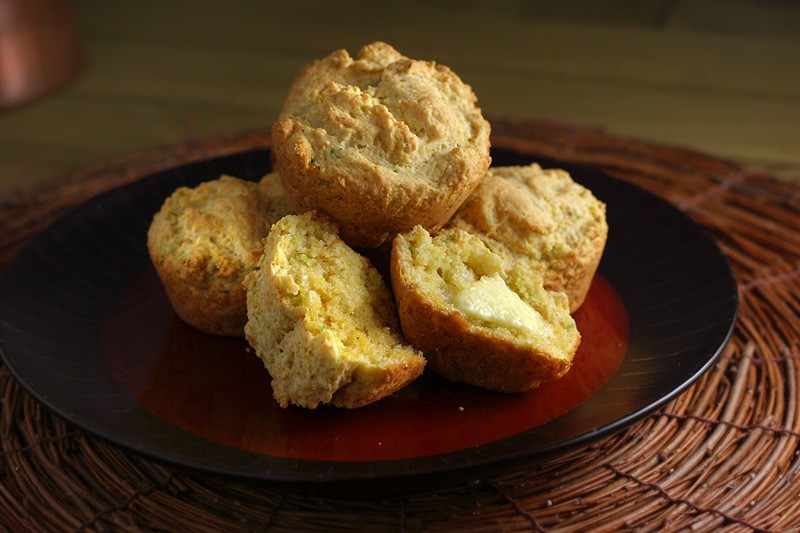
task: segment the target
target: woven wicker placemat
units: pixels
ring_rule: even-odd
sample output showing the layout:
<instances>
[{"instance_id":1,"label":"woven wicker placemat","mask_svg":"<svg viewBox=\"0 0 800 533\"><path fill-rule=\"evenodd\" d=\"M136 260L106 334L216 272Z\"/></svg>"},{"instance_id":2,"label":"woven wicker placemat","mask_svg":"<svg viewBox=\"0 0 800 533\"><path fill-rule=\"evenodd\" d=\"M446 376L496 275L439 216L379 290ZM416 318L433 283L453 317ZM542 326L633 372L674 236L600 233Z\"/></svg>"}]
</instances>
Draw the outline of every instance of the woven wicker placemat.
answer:
<instances>
[{"instance_id":1,"label":"woven wicker placemat","mask_svg":"<svg viewBox=\"0 0 800 533\"><path fill-rule=\"evenodd\" d=\"M427 491L372 498L299 494L269 486L181 471L137 457L85 434L56 418L22 390L5 367L0 367L0 528L14 531L113 530L212 531L229 530L404 530L437 529L598 531L683 529L787 531L800 525L800 412L797 401L800 357L800 186L772 178L767 172L750 169L684 149L611 136L600 131L551 122L494 120L494 144L597 166L671 201L712 232L731 261L740 289L740 313L733 337L716 365L691 388L660 411L618 434L527 471L477 481L442 491ZM263 132L244 133L177 145L88 168L0 206L0 264L6 264L29 237L83 200L162 168L264 145L269 141Z\"/></svg>"}]
</instances>

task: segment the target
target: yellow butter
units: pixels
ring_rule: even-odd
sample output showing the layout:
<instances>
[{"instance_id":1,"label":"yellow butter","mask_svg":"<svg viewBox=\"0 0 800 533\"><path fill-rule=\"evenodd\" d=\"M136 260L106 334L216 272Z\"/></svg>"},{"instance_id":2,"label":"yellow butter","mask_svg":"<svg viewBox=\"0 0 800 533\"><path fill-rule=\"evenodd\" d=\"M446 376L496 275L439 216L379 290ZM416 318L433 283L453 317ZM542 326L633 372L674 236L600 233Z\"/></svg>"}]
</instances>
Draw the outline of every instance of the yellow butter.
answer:
<instances>
[{"instance_id":1,"label":"yellow butter","mask_svg":"<svg viewBox=\"0 0 800 533\"><path fill-rule=\"evenodd\" d=\"M491 276L483 276L469 285L454 296L451 303L460 311L469 317L495 325L510 328L537 335L551 336L555 333L552 328L535 309L526 303L505 284L504 280L496 275Z\"/></svg>"}]
</instances>

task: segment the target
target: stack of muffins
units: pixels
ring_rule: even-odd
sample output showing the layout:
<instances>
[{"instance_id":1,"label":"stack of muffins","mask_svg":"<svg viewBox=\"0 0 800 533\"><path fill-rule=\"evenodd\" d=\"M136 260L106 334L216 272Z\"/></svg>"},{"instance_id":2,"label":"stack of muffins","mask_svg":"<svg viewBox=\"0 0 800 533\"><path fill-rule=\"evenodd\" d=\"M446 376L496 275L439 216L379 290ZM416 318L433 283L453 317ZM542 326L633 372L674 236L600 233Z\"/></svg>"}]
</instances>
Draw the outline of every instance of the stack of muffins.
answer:
<instances>
[{"instance_id":1,"label":"stack of muffins","mask_svg":"<svg viewBox=\"0 0 800 533\"><path fill-rule=\"evenodd\" d=\"M490 167L490 125L483 117L473 92L450 68L432 62L409 59L384 42L365 45L354 58L342 49L304 68L291 87L277 122L272 127L274 172L255 184L227 176L192 189L178 188L153 219L148 236L149 253L178 317L211 334L244 335L271 374L273 394L280 405L314 408L323 403L352 409L375 401L413 382L426 366L448 379L503 392L526 391L563 376L569 369L581 338L571 315L584 300L600 260L608 233L604 204L562 170L544 170L538 166ZM391 290L363 252L390 247Z\"/></svg>"}]
</instances>

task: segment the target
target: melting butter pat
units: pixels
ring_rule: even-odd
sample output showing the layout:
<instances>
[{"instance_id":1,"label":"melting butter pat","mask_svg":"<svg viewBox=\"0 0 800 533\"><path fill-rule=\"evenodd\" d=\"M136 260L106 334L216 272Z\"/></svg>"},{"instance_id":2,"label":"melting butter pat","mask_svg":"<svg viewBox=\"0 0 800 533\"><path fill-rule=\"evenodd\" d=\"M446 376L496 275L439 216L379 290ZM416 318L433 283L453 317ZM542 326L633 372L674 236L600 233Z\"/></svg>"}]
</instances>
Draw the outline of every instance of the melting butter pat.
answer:
<instances>
[{"instance_id":1,"label":"melting butter pat","mask_svg":"<svg viewBox=\"0 0 800 533\"><path fill-rule=\"evenodd\" d=\"M460 311L469 317L496 325L515 329L524 332L548 337L554 334L552 326L546 322L536 310L525 302L505 284L504 280L496 275L491 276L483 276L455 295L452 300L452 304Z\"/></svg>"}]
</instances>

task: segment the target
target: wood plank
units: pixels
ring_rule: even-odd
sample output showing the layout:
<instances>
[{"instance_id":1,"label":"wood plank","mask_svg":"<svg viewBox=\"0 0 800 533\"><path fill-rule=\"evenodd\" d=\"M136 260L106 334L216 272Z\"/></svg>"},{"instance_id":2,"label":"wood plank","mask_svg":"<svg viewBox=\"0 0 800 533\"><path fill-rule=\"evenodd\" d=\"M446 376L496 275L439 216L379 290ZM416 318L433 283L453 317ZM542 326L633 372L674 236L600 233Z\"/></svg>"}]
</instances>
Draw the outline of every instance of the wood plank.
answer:
<instances>
[{"instance_id":1,"label":"wood plank","mask_svg":"<svg viewBox=\"0 0 800 533\"><path fill-rule=\"evenodd\" d=\"M281 55L223 50L197 50L192 48L111 42L104 42L93 47L87 71L76 82L71 90L87 99L125 99L157 102L163 105L192 103L212 105L223 111L258 113L263 115L265 121L273 121L293 79L304 63L302 59L288 59Z\"/></svg>"},{"instance_id":2,"label":"wood plank","mask_svg":"<svg viewBox=\"0 0 800 533\"><path fill-rule=\"evenodd\" d=\"M394 44L409 56L436 60L458 70L479 66L492 71L508 69L546 75L560 74L593 79L610 79L633 83L667 83L693 90L745 91L795 98L800 98L800 69L787 69L786 65L800 64L800 42L687 31L681 27L667 31L647 25L631 26L576 20L564 22L535 16L524 9L506 9L492 14L493 25L485 26L481 13L488 8L483 3L467 3L473 10L448 12L450 23L436 17L444 11L431 6L416 18L410 18L406 11L385 10L384 15L371 22L362 19L370 9L343 10L324 3L316 16L310 16L308 7L294 11L277 11L271 16L284 22L260 26L267 16L250 5L234 32L223 17L218 31L212 30L217 21L212 10L198 9L191 19L175 27L168 22L177 16L163 5L168 4L173 11L179 3L157 3L165 13L147 11L147 18L120 29L116 35L110 25L115 19L99 18L92 27L101 34L96 37L99 50L113 36L118 39L148 40L154 49L187 46L199 53L195 60L202 63L202 53L212 55L224 52L263 57L265 66L272 67L271 56L296 57L295 69L337 48L346 47L353 53L363 44L379 36ZM309 34L298 40L297 29L303 23ZM158 23L156 16L163 16L165 21ZM412 23L415 31L407 31Z\"/></svg>"},{"instance_id":3,"label":"wood plank","mask_svg":"<svg viewBox=\"0 0 800 533\"><path fill-rule=\"evenodd\" d=\"M81 165L185 139L254 127L270 127L294 76L303 65L342 46L354 53L362 44L377 38L388 40L409 56L431 59L450 66L475 89L485 113L520 118L547 117L604 128L614 133L683 145L740 161L768 164L800 160L800 4L779 1L715 0L667 0L558 3L518 0L499 5L485 0L432 2L378 3L356 0L346 4L305 0L283 3L234 0L224 3L213 0L123 3L74 0L87 53L87 66L80 78L65 91L33 105L0 114L0 195L24 178L25 183L67 173Z\"/></svg>"},{"instance_id":4,"label":"wood plank","mask_svg":"<svg viewBox=\"0 0 800 533\"><path fill-rule=\"evenodd\" d=\"M678 0L670 12L668 23L671 28L679 27L697 32L723 34L736 38L743 36L756 36L770 41L785 40L796 44L800 35L800 11L796 0Z\"/></svg>"},{"instance_id":5,"label":"wood plank","mask_svg":"<svg viewBox=\"0 0 800 533\"><path fill-rule=\"evenodd\" d=\"M518 78L496 78L481 83L477 90L486 96L481 100L484 107L509 117L522 115L554 118L577 124L595 125L614 133L691 147L735 160L784 161L800 161L800 101L793 104L734 96L725 98L715 94L686 94L654 89L650 91L632 90L625 86L566 83L562 80L522 80ZM520 97L521 87L528 93L528 97Z\"/></svg>"}]
</instances>

